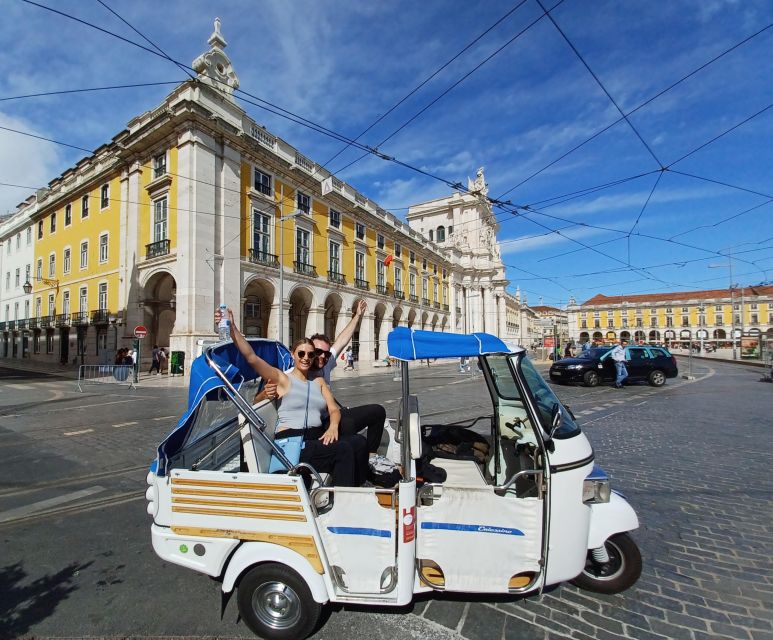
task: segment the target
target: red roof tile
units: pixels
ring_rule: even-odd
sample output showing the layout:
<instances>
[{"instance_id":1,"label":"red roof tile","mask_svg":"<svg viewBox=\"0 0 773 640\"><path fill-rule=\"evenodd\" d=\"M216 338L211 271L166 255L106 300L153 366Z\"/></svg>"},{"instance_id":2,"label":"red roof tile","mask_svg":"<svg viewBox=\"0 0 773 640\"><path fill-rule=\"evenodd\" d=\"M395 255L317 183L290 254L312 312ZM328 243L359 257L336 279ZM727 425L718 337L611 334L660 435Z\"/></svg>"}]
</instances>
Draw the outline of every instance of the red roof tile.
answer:
<instances>
[{"instance_id":1,"label":"red roof tile","mask_svg":"<svg viewBox=\"0 0 773 640\"><path fill-rule=\"evenodd\" d=\"M631 303L645 303L682 301L700 299L707 299L726 298L730 297L730 289L715 289L709 290L678 292L617 296L607 296L603 294L598 294L580 305L583 306L619 305L624 302ZM769 285L742 287L746 296L756 296L773 295L773 286ZM736 296L740 296L740 288L734 290Z\"/></svg>"}]
</instances>

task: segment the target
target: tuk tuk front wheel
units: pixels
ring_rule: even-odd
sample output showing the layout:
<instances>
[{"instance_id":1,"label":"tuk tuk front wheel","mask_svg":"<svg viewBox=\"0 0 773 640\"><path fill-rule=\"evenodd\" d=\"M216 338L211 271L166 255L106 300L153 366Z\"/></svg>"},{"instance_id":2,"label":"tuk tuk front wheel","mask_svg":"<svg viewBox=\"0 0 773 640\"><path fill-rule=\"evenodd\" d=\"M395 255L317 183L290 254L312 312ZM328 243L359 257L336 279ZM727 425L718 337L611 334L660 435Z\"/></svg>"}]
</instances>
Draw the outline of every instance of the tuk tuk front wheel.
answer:
<instances>
[{"instance_id":1,"label":"tuk tuk front wheel","mask_svg":"<svg viewBox=\"0 0 773 640\"><path fill-rule=\"evenodd\" d=\"M611 536L605 543L605 548L609 558L608 562L601 563L596 560L591 550L588 551L585 568L581 574L571 581L576 586L582 589L598 593L611 594L619 593L631 587L639 578L642 570L642 561L641 554L634 540L626 532Z\"/></svg>"},{"instance_id":2,"label":"tuk tuk front wheel","mask_svg":"<svg viewBox=\"0 0 773 640\"><path fill-rule=\"evenodd\" d=\"M322 611L322 605L314 600L306 583L295 571L281 564L269 563L256 566L244 575L239 584L237 598L239 612L246 625L257 635L268 640L293 640L305 638L313 632Z\"/></svg>"}]
</instances>

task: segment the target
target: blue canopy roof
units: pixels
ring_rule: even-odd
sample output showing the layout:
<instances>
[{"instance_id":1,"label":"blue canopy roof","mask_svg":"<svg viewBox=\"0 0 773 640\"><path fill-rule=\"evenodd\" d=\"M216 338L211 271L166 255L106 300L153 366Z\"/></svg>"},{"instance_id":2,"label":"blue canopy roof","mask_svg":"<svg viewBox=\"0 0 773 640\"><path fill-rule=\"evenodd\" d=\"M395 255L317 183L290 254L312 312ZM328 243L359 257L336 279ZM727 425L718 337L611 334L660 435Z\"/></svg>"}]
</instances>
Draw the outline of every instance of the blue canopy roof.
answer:
<instances>
[{"instance_id":1,"label":"blue canopy roof","mask_svg":"<svg viewBox=\"0 0 773 640\"><path fill-rule=\"evenodd\" d=\"M200 403L226 385L209 365L203 355L196 358L191 366L187 409L175 428L158 447L159 472L163 475L167 458L176 454L183 445L194 420L195 413ZM228 341L212 346L211 358L225 374L227 379L238 389L245 382L259 377L232 342ZM283 370L289 369L293 364L292 356L287 348L279 342L265 339L247 339L256 354L271 365Z\"/></svg>"},{"instance_id":2,"label":"blue canopy roof","mask_svg":"<svg viewBox=\"0 0 773 640\"><path fill-rule=\"evenodd\" d=\"M398 327L389 333L387 342L389 357L407 361L434 358L476 357L482 355L494 353L509 353L513 351L507 344L497 337L486 333L460 334L415 330L405 327Z\"/></svg>"}]
</instances>

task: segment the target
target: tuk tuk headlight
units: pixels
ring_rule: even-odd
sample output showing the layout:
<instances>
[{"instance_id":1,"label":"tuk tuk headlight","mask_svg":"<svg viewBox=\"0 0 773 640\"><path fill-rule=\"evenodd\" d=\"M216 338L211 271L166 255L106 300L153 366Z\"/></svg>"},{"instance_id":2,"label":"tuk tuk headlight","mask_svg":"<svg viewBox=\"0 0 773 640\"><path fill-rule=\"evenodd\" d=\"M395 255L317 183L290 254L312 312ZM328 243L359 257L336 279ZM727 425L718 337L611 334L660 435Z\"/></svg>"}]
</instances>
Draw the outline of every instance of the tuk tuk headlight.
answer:
<instances>
[{"instance_id":1,"label":"tuk tuk headlight","mask_svg":"<svg viewBox=\"0 0 773 640\"><path fill-rule=\"evenodd\" d=\"M583 485L583 504L607 503L610 501L611 489L609 476L598 466L594 466L593 470L585 479Z\"/></svg>"}]
</instances>

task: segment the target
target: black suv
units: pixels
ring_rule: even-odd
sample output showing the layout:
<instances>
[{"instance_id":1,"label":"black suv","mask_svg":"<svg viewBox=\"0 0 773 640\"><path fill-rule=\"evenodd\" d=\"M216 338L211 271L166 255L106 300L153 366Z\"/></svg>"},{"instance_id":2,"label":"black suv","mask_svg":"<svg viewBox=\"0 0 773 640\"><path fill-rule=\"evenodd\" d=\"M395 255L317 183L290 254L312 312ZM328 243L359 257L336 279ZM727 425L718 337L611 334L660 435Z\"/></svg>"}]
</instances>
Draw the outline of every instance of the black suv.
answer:
<instances>
[{"instance_id":1,"label":"black suv","mask_svg":"<svg viewBox=\"0 0 773 640\"><path fill-rule=\"evenodd\" d=\"M612 347L593 347L574 358L567 358L554 362L550 368L549 373L551 382L580 382L590 387L596 386L603 381L614 381L616 377L615 365L610 355ZM625 351L628 376L625 382L646 381L653 386L662 386L668 378L678 377L678 369L675 358L664 347L648 346L626 346Z\"/></svg>"}]
</instances>

